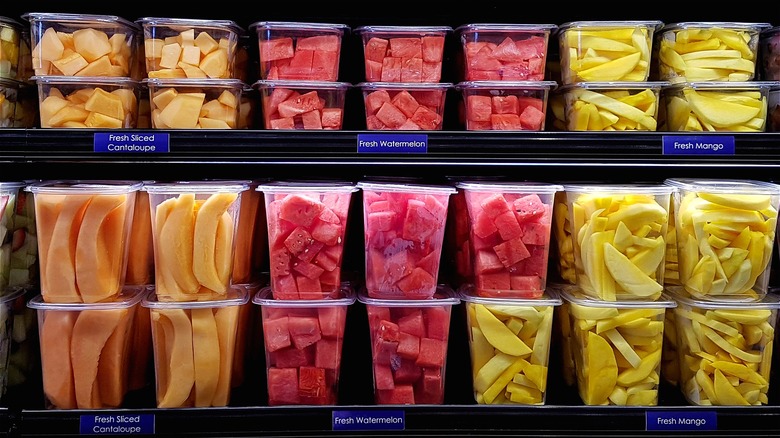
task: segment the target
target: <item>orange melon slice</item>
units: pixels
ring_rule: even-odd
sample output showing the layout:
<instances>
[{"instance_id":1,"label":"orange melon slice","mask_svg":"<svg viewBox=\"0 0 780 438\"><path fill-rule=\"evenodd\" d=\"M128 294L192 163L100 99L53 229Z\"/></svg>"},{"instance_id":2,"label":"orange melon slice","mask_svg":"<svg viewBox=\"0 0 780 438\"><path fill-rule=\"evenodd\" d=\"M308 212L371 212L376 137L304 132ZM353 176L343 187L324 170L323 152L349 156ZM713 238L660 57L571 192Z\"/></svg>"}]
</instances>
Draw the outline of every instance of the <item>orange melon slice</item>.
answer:
<instances>
[{"instance_id":1,"label":"orange melon slice","mask_svg":"<svg viewBox=\"0 0 780 438\"><path fill-rule=\"evenodd\" d=\"M190 396L195 380L195 373L192 338L192 326L189 317L184 309L158 309L159 313L170 321L170 325L164 325L167 359L166 363L158 364L168 368L168 384L162 397L158 402L158 408L166 408L183 407Z\"/></svg>"},{"instance_id":2,"label":"orange melon slice","mask_svg":"<svg viewBox=\"0 0 780 438\"><path fill-rule=\"evenodd\" d=\"M220 373L220 352L217 326L212 309L207 308L191 309L193 350L195 377L195 407L206 407L210 406L216 390Z\"/></svg>"},{"instance_id":3,"label":"orange melon slice","mask_svg":"<svg viewBox=\"0 0 780 438\"><path fill-rule=\"evenodd\" d=\"M228 267L232 261L232 252L228 251L225 255L223 247L229 243L232 250L232 223L230 229L230 235L218 235L218 229L228 209L238 197L238 193L217 193L212 195L205 201L197 212L194 228L194 246L198 251L194 251L192 268L195 276L200 284L218 293L226 293L228 283L220 275L217 268L217 264L223 265L224 261L216 261L217 247L220 247L222 259L227 258ZM217 242L220 237L228 241Z\"/></svg>"},{"instance_id":4,"label":"orange melon slice","mask_svg":"<svg viewBox=\"0 0 780 438\"><path fill-rule=\"evenodd\" d=\"M72 362L76 402L79 409L93 409L103 407L96 388L99 361L107 341L117 327L119 323L128 314L128 309L114 309L102 310L82 310L74 324L71 339L70 357Z\"/></svg>"},{"instance_id":5,"label":"orange melon slice","mask_svg":"<svg viewBox=\"0 0 780 438\"><path fill-rule=\"evenodd\" d=\"M122 215L120 221L124 222L124 213L126 209L127 194L111 195L104 194L94 196L85 211L76 243L75 268L77 286L83 302L88 303L98 302L118 293L120 285L119 278L119 272L115 270L116 260L120 258L121 244L124 240L123 231L116 223L116 217L109 221L109 214L115 210L119 210ZM115 231L110 236L107 231ZM119 231L119 235L113 234Z\"/></svg>"},{"instance_id":6,"label":"orange melon slice","mask_svg":"<svg viewBox=\"0 0 780 438\"><path fill-rule=\"evenodd\" d=\"M76 246L82 218L85 210L92 199L92 195L67 195L63 200L61 210L55 222L49 243L45 265L40 268L48 283L47 293L52 301L66 303L81 302L76 283L75 262Z\"/></svg>"},{"instance_id":7,"label":"orange melon slice","mask_svg":"<svg viewBox=\"0 0 780 438\"><path fill-rule=\"evenodd\" d=\"M200 285L193 271L193 238L195 218L193 212L195 201L193 192L180 195L163 226L160 232L160 243L158 250L167 252L166 263L170 263L169 269L176 284L165 284L169 287L176 287L180 293L193 294L198 292Z\"/></svg>"},{"instance_id":8,"label":"orange melon slice","mask_svg":"<svg viewBox=\"0 0 780 438\"><path fill-rule=\"evenodd\" d=\"M71 336L78 313L69 311L55 311L45 311L44 319L40 329L40 347L42 370L43 389L46 397L51 404L60 409L76 409L76 402L70 352L71 344Z\"/></svg>"},{"instance_id":9,"label":"orange melon slice","mask_svg":"<svg viewBox=\"0 0 780 438\"><path fill-rule=\"evenodd\" d=\"M135 314L140 312L140 309L134 308L128 310L118 323L116 328L106 342L100 357L98 365L97 384L103 407L119 407L123 402L127 389L127 384L130 340Z\"/></svg>"},{"instance_id":10,"label":"orange melon slice","mask_svg":"<svg viewBox=\"0 0 780 438\"><path fill-rule=\"evenodd\" d=\"M238 306L227 306L217 309L215 316L219 339L219 343L220 373L216 391L211 405L216 407L228 405L230 397L232 365L236 343L236 332L239 310Z\"/></svg>"}]
</instances>

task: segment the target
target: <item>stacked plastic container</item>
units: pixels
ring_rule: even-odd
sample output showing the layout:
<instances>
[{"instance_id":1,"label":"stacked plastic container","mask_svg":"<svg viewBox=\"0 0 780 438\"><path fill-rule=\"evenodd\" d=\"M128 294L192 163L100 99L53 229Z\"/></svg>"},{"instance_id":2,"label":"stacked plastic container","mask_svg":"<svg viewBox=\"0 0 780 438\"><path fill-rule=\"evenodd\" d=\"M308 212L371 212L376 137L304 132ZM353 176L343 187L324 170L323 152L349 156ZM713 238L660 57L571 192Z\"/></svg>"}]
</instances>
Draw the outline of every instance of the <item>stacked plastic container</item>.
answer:
<instances>
[{"instance_id":1,"label":"stacked plastic container","mask_svg":"<svg viewBox=\"0 0 780 438\"><path fill-rule=\"evenodd\" d=\"M780 81L780 26L776 26L765 30L760 34L759 39L760 79L767 81ZM780 132L780 84L771 87L768 96L767 125L767 131L772 132Z\"/></svg>"},{"instance_id":2,"label":"stacked plastic container","mask_svg":"<svg viewBox=\"0 0 780 438\"><path fill-rule=\"evenodd\" d=\"M30 82L31 73L30 68L30 49L29 30L19 22L10 18L0 16L0 128L16 127L21 128L34 128L38 106L35 89Z\"/></svg>"},{"instance_id":3,"label":"stacked plastic container","mask_svg":"<svg viewBox=\"0 0 780 438\"><path fill-rule=\"evenodd\" d=\"M263 128L270 129L341 130L343 125L346 95L352 84L338 81L343 37L350 28L342 24L262 21L254 23L249 27L255 31L259 50L260 78L252 87L259 91L263 114Z\"/></svg>"}]
</instances>

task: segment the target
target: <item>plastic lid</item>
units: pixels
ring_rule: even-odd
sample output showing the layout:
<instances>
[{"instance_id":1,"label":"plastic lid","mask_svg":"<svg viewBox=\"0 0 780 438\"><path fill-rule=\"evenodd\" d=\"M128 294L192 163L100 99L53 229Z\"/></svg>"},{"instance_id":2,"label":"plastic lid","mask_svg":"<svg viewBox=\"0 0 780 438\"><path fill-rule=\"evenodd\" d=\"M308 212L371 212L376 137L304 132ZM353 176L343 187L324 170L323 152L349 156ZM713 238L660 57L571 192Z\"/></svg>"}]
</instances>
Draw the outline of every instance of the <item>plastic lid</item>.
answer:
<instances>
[{"instance_id":1,"label":"plastic lid","mask_svg":"<svg viewBox=\"0 0 780 438\"><path fill-rule=\"evenodd\" d=\"M578 286L567 284L551 284L548 288L558 292L567 303L588 307L609 308L643 309L644 308L674 308L678 304L669 296L663 293L659 299L654 301L644 300L628 300L606 301L592 298L584 294Z\"/></svg>"},{"instance_id":2,"label":"plastic lid","mask_svg":"<svg viewBox=\"0 0 780 438\"><path fill-rule=\"evenodd\" d=\"M666 287L666 293L680 305L706 309L735 309L749 310L758 308L775 309L780 308L780 297L775 293L769 293L759 300L741 297L732 299L721 297L717 300L702 300L693 298L685 294L682 286Z\"/></svg>"},{"instance_id":3,"label":"plastic lid","mask_svg":"<svg viewBox=\"0 0 780 438\"><path fill-rule=\"evenodd\" d=\"M308 22L294 22L272 21L259 21L249 25L249 29L257 28L258 30L263 29L267 29L286 30L290 31L297 30L309 30L321 32L330 31L343 33L349 30L349 26L345 24L322 23Z\"/></svg>"},{"instance_id":4,"label":"plastic lid","mask_svg":"<svg viewBox=\"0 0 780 438\"><path fill-rule=\"evenodd\" d=\"M251 86L254 88L263 88L263 89L276 87L293 88L299 88L323 90L337 90L350 88L353 84L346 82L320 81L290 80L258 80Z\"/></svg>"},{"instance_id":5,"label":"plastic lid","mask_svg":"<svg viewBox=\"0 0 780 438\"><path fill-rule=\"evenodd\" d=\"M563 187L566 192L595 193L610 193L633 194L637 193L646 194L655 194L660 195L671 194L674 190L674 188L662 183L660 184L564 184Z\"/></svg>"},{"instance_id":6,"label":"plastic lid","mask_svg":"<svg viewBox=\"0 0 780 438\"><path fill-rule=\"evenodd\" d=\"M559 91L564 92L575 88L605 90L626 89L660 89L671 84L670 82L664 81L642 81L638 82L634 81L612 81L610 82L583 82L567 85L560 88Z\"/></svg>"},{"instance_id":7,"label":"plastic lid","mask_svg":"<svg viewBox=\"0 0 780 438\"><path fill-rule=\"evenodd\" d=\"M28 184L24 182L20 181L10 181L8 182L0 182L0 192L17 191L22 188L26 187Z\"/></svg>"},{"instance_id":8,"label":"plastic lid","mask_svg":"<svg viewBox=\"0 0 780 438\"><path fill-rule=\"evenodd\" d=\"M559 26L558 31L563 32L570 29L577 28L595 27L602 28L616 28L639 27L651 27L655 29L658 29L662 27L664 23L658 20L635 20L631 21L574 21L565 23Z\"/></svg>"},{"instance_id":9,"label":"plastic lid","mask_svg":"<svg viewBox=\"0 0 780 438\"><path fill-rule=\"evenodd\" d=\"M401 33L421 34L436 33L443 33L452 32L453 28L449 26L361 26L355 29L355 33L376 33L380 32Z\"/></svg>"},{"instance_id":10,"label":"plastic lid","mask_svg":"<svg viewBox=\"0 0 780 438\"><path fill-rule=\"evenodd\" d=\"M302 180L300 181L273 181L266 183L258 184L255 190L270 193L314 192L354 192L358 190L355 184L344 181L313 181Z\"/></svg>"},{"instance_id":11,"label":"plastic lid","mask_svg":"<svg viewBox=\"0 0 780 438\"><path fill-rule=\"evenodd\" d=\"M732 22L720 21L715 21L713 22L684 22L667 24L663 26L662 31L672 31L693 28L722 28L738 30L747 30L760 32L773 26L769 23Z\"/></svg>"},{"instance_id":12,"label":"plastic lid","mask_svg":"<svg viewBox=\"0 0 780 438\"><path fill-rule=\"evenodd\" d=\"M111 194L135 192L142 187L142 183L138 181L98 180L48 180L31 184L26 187L26 190L35 194L39 193L56 194L66 194L81 193L90 194L94 193L107 194Z\"/></svg>"},{"instance_id":13,"label":"plastic lid","mask_svg":"<svg viewBox=\"0 0 780 438\"><path fill-rule=\"evenodd\" d=\"M242 81L238 79L212 79L170 78L148 78L143 81L147 86L166 87L209 87L230 88L242 90L248 86Z\"/></svg>"},{"instance_id":14,"label":"plastic lid","mask_svg":"<svg viewBox=\"0 0 780 438\"><path fill-rule=\"evenodd\" d=\"M525 89L552 89L558 86L556 81L465 81L455 85L456 89Z\"/></svg>"},{"instance_id":15,"label":"plastic lid","mask_svg":"<svg viewBox=\"0 0 780 438\"><path fill-rule=\"evenodd\" d=\"M355 303L356 297L354 290L349 286L344 284L339 288L337 297L320 299L306 299L286 300L274 299L272 296L272 287L263 287L254 297L253 304L270 307L297 308L315 308L324 307L347 306Z\"/></svg>"},{"instance_id":16,"label":"plastic lid","mask_svg":"<svg viewBox=\"0 0 780 438\"><path fill-rule=\"evenodd\" d=\"M553 24L519 24L497 23L475 23L471 24L461 25L454 30L460 33L480 31L485 31L489 32L493 31L498 32L532 32L545 31L549 32L557 29L557 25Z\"/></svg>"},{"instance_id":17,"label":"plastic lid","mask_svg":"<svg viewBox=\"0 0 780 438\"><path fill-rule=\"evenodd\" d=\"M43 76L32 76L30 79L40 85L46 84L51 85L98 85L124 87L137 87L140 82L127 77L110 77L78 76L45 75Z\"/></svg>"},{"instance_id":18,"label":"plastic lid","mask_svg":"<svg viewBox=\"0 0 780 438\"><path fill-rule=\"evenodd\" d=\"M247 303L249 298L249 293L245 287L231 286L227 291L224 297L212 300L186 301L159 301L155 292L154 287L150 287L150 292L140 304L144 307L155 309L182 309L217 308L242 305Z\"/></svg>"},{"instance_id":19,"label":"plastic lid","mask_svg":"<svg viewBox=\"0 0 780 438\"><path fill-rule=\"evenodd\" d=\"M126 286L110 301L94 303L52 303L44 301L43 296L39 294L28 301L27 306L34 309L45 310L75 311L90 310L104 310L123 309L132 307L141 302L150 291L151 287L147 285L139 286Z\"/></svg>"},{"instance_id":20,"label":"plastic lid","mask_svg":"<svg viewBox=\"0 0 780 438\"><path fill-rule=\"evenodd\" d=\"M213 29L222 29L239 34L244 30L235 22L231 20L190 19L182 18L143 17L136 20L137 23L144 27L165 26L191 27Z\"/></svg>"},{"instance_id":21,"label":"plastic lid","mask_svg":"<svg viewBox=\"0 0 780 438\"><path fill-rule=\"evenodd\" d=\"M473 284L466 284L461 287L458 292L458 296L462 301L472 303L487 305L491 305L519 307L525 307L554 306L558 306L562 304L562 300L551 290L546 291L541 297L524 299L522 298L490 298L477 296Z\"/></svg>"},{"instance_id":22,"label":"plastic lid","mask_svg":"<svg viewBox=\"0 0 780 438\"><path fill-rule=\"evenodd\" d=\"M386 182L378 182L360 181L356 186L360 189L369 191L386 192L406 192L413 193L436 194L450 194L458 192L452 186L445 186L418 184L409 184Z\"/></svg>"},{"instance_id":23,"label":"plastic lid","mask_svg":"<svg viewBox=\"0 0 780 438\"><path fill-rule=\"evenodd\" d=\"M460 299L450 287L445 285L438 285L436 291L432 297L428 299L382 299L369 297L366 290L362 289L358 295L357 300L362 303L368 305L390 307L429 307L445 305L456 305L460 303Z\"/></svg>"},{"instance_id":24,"label":"plastic lid","mask_svg":"<svg viewBox=\"0 0 780 438\"><path fill-rule=\"evenodd\" d=\"M15 300L26 293L27 289L22 286L17 286L13 287L9 287L4 290L0 296L0 304L4 304Z\"/></svg>"},{"instance_id":25,"label":"plastic lid","mask_svg":"<svg viewBox=\"0 0 780 438\"><path fill-rule=\"evenodd\" d=\"M552 194L563 189L562 185L538 182L515 182L493 181L461 181L456 184L457 188L465 190L474 191L502 192L521 193L535 193Z\"/></svg>"},{"instance_id":26,"label":"plastic lid","mask_svg":"<svg viewBox=\"0 0 780 438\"><path fill-rule=\"evenodd\" d=\"M77 13L51 13L29 12L20 16L24 19L32 23L43 21L49 21L59 23L79 23L90 24L94 23L118 25L130 28L136 31L140 30L137 24L118 16L114 15L75 14Z\"/></svg>"},{"instance_id":27,"label":"plastic lid","mask_svg":"<svg viewBox=\"0 0 780 438\"><path fill-rule=\"evenodd\" d=\"M249 185L241 182L211 181L179 181L175 182L156 182L143 185L142 189L151 194L206 193L210 193L241 192L249 189Z\"/></svg>"},{"instance_id":28,"label":"plastic lid","mask_svg":"<svg viewBox=\"0 0 780 438\"><path fill-rule=\"evenodd\" d=\"M420 91L421 90L430 90L434 89L441 90L445 90L453 87L452 83L441 82L431 83L433 82L424 83L394 82L360 82L357 86L365 90L378 89L389 89L412 90Z\"/></svg>"},{"instance_id":29,"label":"plastic lid","mask_svg":"<svg viewBox=\"0 0 780 438\"><path fill-rule=\"evenodd\" d=\"M721 89L744 90L768 89L780 85L780 81L700 81L698 82L683 82L674 84L664 87L665 90L681 89L685 88L702 89Z\"/></svg>"},{"instance_id":30,"label":"plastic lid","mask_svg":"<svg viewBox=\"0 0 780 438\"><path fill-rule=\"evenodd\" d=\"M780 26L775 26L770 28L769 28L762 31L762 38L768 38L773 36L778 33L780 33Z\"/></svg>"},{"instance_id":31,"label":"plastic lid","mask_svg":"<svg viewBox=\"0 0 780 438\"><path fill-rule=\"evenodd\" d=\"M0 16L0 25L3 25L11 27L17 28L20 30L24 27L22 24L15 20L11 18L3 16Z\"/></svg>"},{"instance_id":32,"label":"plastic lid","mask_svg":"<svg viewBox=\"0 0 780 438\"><path fill-rule=\"evenodd\" d=\"M664 181L664 184L686 191L698 191L714 193L746 193L755 194L780 195L780 185L763 181L751 180L707 179L677 178L669 178Z\"/></svg>"}]
</instances>

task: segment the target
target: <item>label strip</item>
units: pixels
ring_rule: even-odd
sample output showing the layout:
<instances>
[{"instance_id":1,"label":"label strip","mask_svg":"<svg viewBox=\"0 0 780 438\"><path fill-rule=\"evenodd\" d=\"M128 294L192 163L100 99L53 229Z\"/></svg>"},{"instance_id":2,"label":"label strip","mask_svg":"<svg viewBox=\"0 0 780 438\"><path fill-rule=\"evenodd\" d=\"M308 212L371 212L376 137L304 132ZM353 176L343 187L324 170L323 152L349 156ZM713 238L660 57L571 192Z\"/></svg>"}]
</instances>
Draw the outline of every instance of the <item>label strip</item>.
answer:
<instances>
[{"instance_id":1,"label":"label strip","mask_svg":"<svg viewBox=\"0 0 780 438\"><path fill-rule=\"evenodd\" d=\"M152 132L123 132L114 131L110 132L95 132L93 139L93 146L94 152L107 153L168 153L170 149L170 137L169 133Z\"/></svg>"},{"instance_id":2,"label":"label strip","mask_svg":"<svg viewBox=\"0 0 780 438\"><path fill-rule=\"evenodd\" d=\"M735 138L732 136L705 136L683 135L662 136L663 155L735 155Z\"/></svg>"},{"instance_id":3,"label":"label strip","mask_svg":"<svg viewBox=\"0 0 780 438\"><path fill-rule=\"evenodd\" d=\"M713 411L676 411L672 410L666 411L648 410L646 413L646 431L712 431L717 430L717 412Z\"/></svg>"},{"instance_id":4,"label":"label strip","mask_svg":"<svg viewBox=\"0 0 780 438\"><path fill-rule=\"evenodd\" d=\"M388 134L362 133L357 135L357 153L427 153L428 141L428 136L425 134Z\"/></svg>"},{"instance_id":5,"label":"label strip","mask_svg":"<svg viewBox=\"0 0 780 438\"><path fill-rule=\"evenodd\" d=\"M402 410L338 410L332 412L332 431L390 431L405 430L405 412Z\"/></svg>"},{"instance_id":6,"label":"label strip","mask_svg":"<svg viewBox=\"0 0 780 438\"><path fill-rule=\"evenodd\" d=\"M135 414L125 413L121 414L91 415L87 414L80 416L80 435L121 435L144 434L155 434L155 418L154 414Z\"/></svg>"}]
</instances>

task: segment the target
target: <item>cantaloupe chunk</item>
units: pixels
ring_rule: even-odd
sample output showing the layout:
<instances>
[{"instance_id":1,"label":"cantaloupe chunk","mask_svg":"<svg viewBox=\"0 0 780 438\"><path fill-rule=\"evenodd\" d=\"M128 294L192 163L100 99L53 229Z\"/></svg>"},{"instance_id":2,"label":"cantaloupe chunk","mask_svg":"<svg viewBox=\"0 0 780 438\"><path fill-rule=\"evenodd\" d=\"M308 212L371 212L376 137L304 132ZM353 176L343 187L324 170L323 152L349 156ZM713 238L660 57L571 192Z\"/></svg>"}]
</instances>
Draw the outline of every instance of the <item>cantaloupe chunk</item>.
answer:
<instances>
[{"instance_id":1,"label":"cantaloupe chunk","mask_svg":"<svg viewBox=\"0 0 780 438\"><path fill-rule=\"evenodd\" d=\"M51 126L51 117L63 108L69 105L68 101L62 97L51 94L41 102L40 109L41 124L44 126Z\"/></svg>"},{"instance_id":2,"label":"cantaloupe chunk","mask_svg":"<svg viewBox=\"0 0 780 438\"><path fill-rule=\"evenodd\" d=\"M92 128L121 128L124 122L122 119L118 119L108 116L103 115L98 113L92 112L87 118L84 122L84 126Z\"/></svg>"},{"instance_id":3,"label":"cantaloupe chunk","mask_svg":"<svg viewBox=\"0 0 780 438\"><path fill-rule=\"evenodd\" d=\"M180 61L187 64L191 66L197 67L199 65L201 58L201 54L200 50L197 46L190 44L192 45L184 45L181 56ZM192 41L189 42L192 43Z\"/></svg>"},{"instance_id":4,"label":"cantaloupe chunk","mask_svg":"<svg viewBox=\"0 0 780 438\"><path fill-rule=\"evenodd\" d=\"M118 76L113 73L113 66L108 55L99 58L89 63L84 67L75 73L75 76L94 76L98 77L107 76Z\"/></svg>"},{"instance_id":5,"label":"cantaloupe chunk","mask_svg":"<svg viewBox=\"0 0 780 438\"><path fill-rule=\"evenodd\" d=\"M229 265L232 261L232 253L223 251L224 246L229 244L232 249L232 225L230 236L218 233L221 218L238 198L238 193L215 193L206 200L198 211L195 221L194 234L194 244L198 251L194 251L192 269L200 284L218 293L222 294L226 292L229 278L226 274L223 279L217 268L218 263L216 259L217 248L221 248L221 258L219 265L224 269L225 264ZM227 239L231 238L230 242L217 242L217 239Z\"/></svg>"},{"instance_id":6,"label":"cantaloupe chunk","mask_svg":"<svg viewBox=\"0 0 780 438\"><path fill-rule=\"evenodd\" d=\"M128 309L81 310L73 327L70 355L72 363L77 407L81 409L92 409L104 407L95 388L97 382L98 364L107 341L119 324L121 320L127 316Z\"/></svg>"},{"instance_id":7,"label":"cantaloupe chunk","mask_svg":"<svg viewBox=\"0 0 780 438\"><path fill-rule=\"evenodd\" d=\"M178 95L178 93L175 88L165 88L165 89L157 91L152 98L154 105L161 110L165 109L170 102Z\"/></svg>"},{"instance_id":8,"label":"cantaloupe chunk","mask_svg":"<svg viewBox=\"0 0 780 438\"><path fill-rule=\"evenodd\" d=\"M126 114L137 111L138 105L138 100L134 91L130 89L126 88L117 88L119 89L112 90L110 94L117 97L121 101L124 112Z\"/></svg>"},{"instance_id":9,"label":"cantaloupe chunk","mask_svg":"<svg viewBox=\"0 0 780 438\"><path fill-rule=\"evenodd\" d=\"M58 127L68 122L78 122L83 123L91 113L79 106L68 105L59 110L56 114L52 115L49 120L49 124L43 127Z\"/></svg>"},{"instance_id":10,"label":"cantaloupe chunk","mask_svg":"<svg viewBox=\"0 0 780 438\"><path fill-rule=\"evenodd\" d=\"M72 76L89 64L89 62L82 55L77 52L74 52L57 60L52 61L53 66L57 68L63 75Z\"/></svg>"},{"instance_id":11,"label":"cantaloupe chunk","mask_svg":"<svg viewBox=\"0 0 780 438\"><path fill-rule=\"evenodd\" d=\"M216 50L206 55L201 61L199 65L200 69L204 71L209 78L225 78L228 74L228 58L227 51L223 50Z\"/></svg>"},{"instance_id":12,"label":"cantaloupe chunk","mask_svg":"<svg viewBox=\"0 0 780 438\"><path fill-rule=\"evenodd\" d=\"M236 344L236 335L238 320L239 310L238 306L225 306L216 310L215 317L219 337L220 373L216 391L211 405L216 407L219 406L225 406L229 403L231 384L231 372L233 368L233 361Z\"/></svg>"},{"instance_id":13,"label":"cantaloupe chunk","mask_svg":"<svg viewBox=\"0 0 780 438\"><path fill-rule=\"evenodd\" d=\"M124 315L118 323L116 328L107 340L100 357L98 365L97 384L103 406L113 408L121 406L128 388L128 374L130 355L130 341L133 331L139 329L133 325L135 314L141 311L140 306L134 306Z\"/></svg>"},{"instance_id":14,"label":"cantaloupe chunk","mask_svg":"<svg viewBox=\"0 0 780 438\"><path fill-rule=\"evenodd\" d=\"M111 53L112 46L106 33L92 28L84 28L73 31L73 42L75 50L89 62L94 61L101 57Z\"/></svg>"},{"instance_id":15,"label":"cantaloupe chunk","mask_svg":"<svg viewBox=\"0 0 780 438\"><path fill-rule=\"evenodd\" d=\"M176 43L172 43L170 44L166 44L162 47L161 58L159 63L160 67L174 69L177 65L180 59L182 48L180 44Z\"/></svg>"},{"instance_id":16,"label":"cantaloupe chunk","mask_svg":"<svg viewBox=\"0 0 780 438\"><path fill-rule=\"evenodd\" d=\"M217 99L217 101L235 110L238 106L238 101L235 94L228 90L224 90Z\"/></svg>"},{"instance_id":17,"label":"cantaloupe chunk","mask_svg":"<svg viewBox=\"0 0 780 438\"><path fill-rule=\"evenodd\" d=\"M223 104L218 99L206 101L201 108L199 116L202 118L205 117L214 120L221 120L227 122L231 122L235 123L236 115L235 109Z\"/></svg>"},{"instance_id":18,"label":"cantaloupe chunk","mask_svg":"<svg viewBox=\"0 0 780 438\"><path fill-rule=\"evenodd\" d=\"M205 99L205 93L178 93L160 113L160 118L166 126L176 129L193 129L196 127L201 107Z\"/></svg>"},{"instance_id":19,"label":"cantaloupe chunk","mask_svg":"<svg viewBox=\"0 0 780 438\"><path fill-rule=\"evenodd\" d=\"M94 92L94 88L84 87L86 88L81 88L70 93L65 97L68 101L78 105L84 105L90 98Z\"/></svg>"},{"instance_id":20,"label":"cantaloupe chunk","mask_svg":"<svg viewBox=\"0 0 780 438\"><path fill-rule=\"evenodd\" d=\"M74 195L66 195L63 201L61 211L57 218L51 237L45 264L41 266L42 275L49 301L62 302L81 302L81 298L78 292L75 269L76 257L76 247L83 215L89 203L92 199L92 195Z\"/></svg>"},{"instance_id":21,"label":"cantaloupe chunk","mask_svg":"<svg viewBox=\"0 0 780 438\"><path fill-rule=\"evenodd\" d=\"M141 285L150 283L154 256L151 217L151 213L149 203L149 197L147 191L138 191L136 195L132 222L131 225L130 238L128 242L128 255L125 282L130 285Z\"/></svg>"},{"instance_id":22,"label":"cantaloupe chunk","mask_svg":"<svg viewBox=\"0 0 780 438\"><path fill-rule=\"evenodd\" d=\"M46 398L58 409L76 409L76 402L70 351L73 327L79 312L70 311L40 310L38 312L45 312L42 324L40 328L40 347L42 371L43 388Z\"/></svg>"},{"instance_id":23,"label":"cantaloupe chunk","mask_svg":"<svg viewBox=\"0 0 780 438\"><path fill-rule=\"evenodd\" d=\"M146 38L144 41L144 54L146 58L158 59L162 57L162 49L164 45L164 41L160 39Z\"/></svg>"},{"instance_id":24,"label":"cantaloupe chunk","mask_svg":"<svg viewBox=\"0 0 780 438\"><path fill-rule=\"evenodd\" d=\"M58 36L56 30L52 27L45 30L41 38L41 40L37 48L39 50L34 50L34 53L39 53L40 59L51 62L61 58L65 48L63 43Z\"/></svg>"},{"instance_id":25,"label":"cantaloupe chunk","mask_svg":"<svg viewBox=\"0 0 780 438\"><path fill-rule=\"evenodd\" d=\"M193 271L193 258L195 219L193 212L195 202L194 193L185 193L180 195L163 226L160 235L160 243L157 250L166 252L165 260L170 264L169 269L175 282L166 286L176 289L178 293L192 294L197 293L200 289L200 283Z\"/></svg>"},{"instance_id":26,"label":"cantaloupe chunk","mask_svg":"<svg viewBox=\"0 0 780 438\"><path fill-rule=\"evenodd\" d=\"M94 91L90 97L85 103L85 109L92 112L96 112L116 119L123 120L125 116L124 106L122 100L117 96L100 88L95 88Z\"/></svg>"},{"instance_id":27,"label":"cantaloupe chunk","mask_svg":"<svg viewBox=\"0 0 780 438\"><path fill-rule=\"evenodd\" d=\"M158 408L169 408L182 407L190 396L195 380L195 369L194 364L192 326L187 313L182 309L156 309L160 313L170 321L170 325L164 325L167 357L165 361L157 365L168 368L169 381L162 398L158 400Z\"/></svg>"},{"instance_id":28,"label":"cantaloupe chunk","mask_svg":"<svg viewBox=\"0 0 780 438\"><path fill-rule=\"evenodd\" d=\"M223 120L209 118L207 117L200 117L198 120L198 126L202 129L231 129L230 125Z\"/></svg>"},{"instance_id":29,"label":"cantaloupe chunk","mask_svg":"<svg viewBox=\"0 0 780 438\"><path fill-rule=\"evenodd\" d=\"M193 350L195 377L195 407L210 407L217 388L220 372L219 340L217 326L212 309L208 308L191 309Z\"/></svg>"},{"instance_id":30,"label":"cantaloupe chunk","mask_svg":"<svg viewBox=\"0 0 780 438\"><path fill-rule=\"evenodd\" d=\"M211 35L206 32L200 32L194 41L196 46L197 46L203 55L207 55L215 50L217 50L219 46L219 43L211 37Z\"/></svg>"},{"instance_id":31,"label":"cantaloupe chunk","mask_svg":"<svg viewBox=\"0 0 780 438\"><path fill-rule=\"evenodd\" d=\"M137 390L146 387L150 375L149 370L152 354L151 319L151 312L148 307L138 306L134 313L134 320L132 326L130 345L130 350L127 356L128 364L128 390Z\"/></svg>"}]
</instances>

